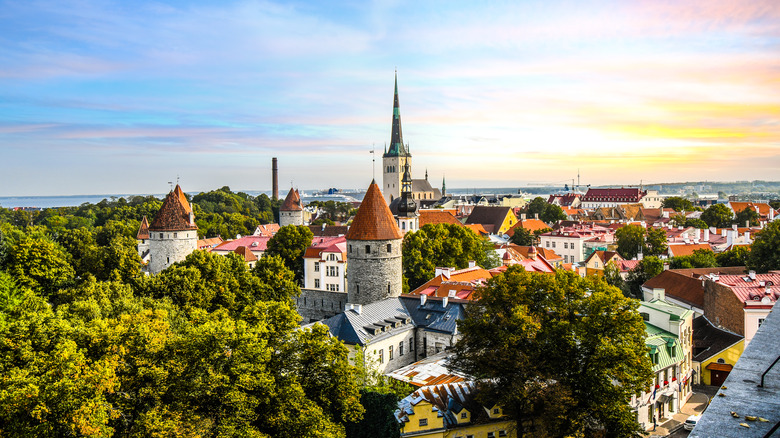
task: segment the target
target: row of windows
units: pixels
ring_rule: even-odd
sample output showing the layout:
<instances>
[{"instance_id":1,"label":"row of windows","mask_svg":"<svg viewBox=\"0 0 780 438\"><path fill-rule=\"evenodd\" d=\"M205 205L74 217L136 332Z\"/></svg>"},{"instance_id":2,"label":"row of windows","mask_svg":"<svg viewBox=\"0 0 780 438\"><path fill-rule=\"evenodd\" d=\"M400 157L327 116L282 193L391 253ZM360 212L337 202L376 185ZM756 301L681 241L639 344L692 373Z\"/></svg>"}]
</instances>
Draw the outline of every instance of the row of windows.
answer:
<instances>
[{"instance_id":1,"label":"row of windows","mask_svg":"<svg viewBox=\"0 0 780 438\"><path fill-rule=\"evenodd\" d=\"M339 270L337 266L327 266L326 275L326 276L333 277L337 277L339 274Z\"/></svg>"},{"instance_id":2,"label":"row of windows","mask_svg":"<svg viewBox=\"0 0 780 438\"><path fill-rule=\"evenodd\" d=\"M365 245L365 254L371 254L371 245ZM386 247L387 253L391 253L392 251L392 244L387 244ZM349 246L349 253L353 253L353 248L351 244Z\"/></svg>"},{"instance_id":3,"label":"row of windows","mask_svg":"<svg viewBox=\"0 0 780 438\"><path fill-rule=\"evenodd\" d=\"M340 285L338 284L332 284L328 283L327 285L326 283L326 290L331 291L336 291L336 292L340 291ZM314 288L319 290L320 286L320 279L314 279Z\"/></svg>"},{"instance_id":4,"label":"row of windows","mask_svg":"<svg viewBox=\"0 0 780 438\"><path fill-rule=\"evenodd\" d=\"M398 355L403 357L404 353L404 346L405 342L401 341L398 346ZM394 356L394 347L389 345L388 350L388 360L393 360ZM384 363L384 349L378 350L379 364ZM414 351L414 343L412 338L408 339L409 352ZM377 350L374 350L374 353L377 354Z\"/></svg>"},{"instance_id":5,"label":"row of windows","mask_svg":"<svg viewBox=\"0 0 780 438\"><path fill-rule=\"evenodd\" d=\"M159 238L162 239L164 238L164 233L159 233ZM177 238L178 237L178 233L174 232L173 234L173 238ZM185 233L184 236L186 238L190 237L188 233ZM142 243L145 243L145 240L142 240ZM170 239L170 234L169 237ZM150 235L151 237L151 234Z\"/></svg>"}]
</instances>

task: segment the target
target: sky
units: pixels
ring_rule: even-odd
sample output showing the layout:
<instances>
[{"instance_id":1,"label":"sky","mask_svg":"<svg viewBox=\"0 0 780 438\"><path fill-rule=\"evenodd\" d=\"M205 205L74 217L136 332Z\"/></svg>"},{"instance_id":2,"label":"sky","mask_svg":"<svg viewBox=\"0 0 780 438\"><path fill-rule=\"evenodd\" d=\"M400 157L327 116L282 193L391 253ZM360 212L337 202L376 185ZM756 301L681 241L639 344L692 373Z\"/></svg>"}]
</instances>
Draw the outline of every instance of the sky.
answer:
<instances>
[{"instance_id":1,"label":"sky","mask_svg":"<svg viewBox=\"0 0 780 438\"><path fill-rule=\"evenodd\" d=\"M375 172L381 178L381 153L390 139L394 74L397 69L403 136L411 151L413 177L422 178L426 170L434 186L469 188L571 183L579 171L582 184L626 184L690 181L778 180L780 165L780 2L776 0L673 0L460 2L456 1L186 1L0 0L0 196L162 193L178 178L185 192L207 191L228 185L235 190L271 190L271 157L279 157L280 192L291 185L306 190L328 188L367 188Z\"/></svg>"}]
</instances>

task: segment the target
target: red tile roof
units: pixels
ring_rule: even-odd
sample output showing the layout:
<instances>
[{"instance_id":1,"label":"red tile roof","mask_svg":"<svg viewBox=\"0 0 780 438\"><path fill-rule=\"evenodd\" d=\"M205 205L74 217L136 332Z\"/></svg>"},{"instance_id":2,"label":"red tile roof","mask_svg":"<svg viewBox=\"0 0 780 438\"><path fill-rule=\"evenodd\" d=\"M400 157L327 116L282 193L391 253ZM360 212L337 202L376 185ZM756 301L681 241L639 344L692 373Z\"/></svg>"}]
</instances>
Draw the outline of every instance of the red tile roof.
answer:
<instances>
[{"instance_id":1,"label":"red tile roof","mask_svg":"<svg viewBox=\"0 0 780 438\"><path fill-rule=\"evenodd\" d=\"M150 239L149 229L149 225L146 216L144 216L141 223L139 230L137 234L137 239L140 240Z\"/></svg>"},{"instance_id":2,"label":"red tile roof","mask_svg":"<svg viewBox=\"0 0 780 438\"><path fill-rule=\"evenodd\" d=\"M337 237L317 237L312 240L312 246L307 248L303 257L307 258L323 259L322 252L332 252L345 253L346 247L346 236L339 236Z\"/></svg>"},{"instance_id":3,"label":"red tile roof","mask_svg":"<svg viewBox=\"0 0 780 438\"><path fill-rule=\"evenodd\" d=\"M772 305L776 302L780 296L780 274L771 273L765 274L756 274L755 280L750 279L748 275L720 275L717 283L729 286L734 292L738 299L745 303L751 302L761 302L768 298L767 304ZM769 288L770 294L766 293L767 288ZM763 281L764 285L760 285Z\"/></svg>"},{"instance_id":4,"label":"red tile roof","mask_svg":"<svg viewBox=\"0 0 780 438\"><path fill-rule=\"evenodd\" d=\"M272 224L262 224L258 225L254 233L252 234L256 235L267 236L272 236L276 234L280 229L279 224L274 223Z\"/></svg>"},{"instance_id":5,"label":"red tile roof","mask_svg":"<svg viewBox=\"0 0 780 438\"><path fill-rule=\"evenodd\" d=\"M452 224L463 225L455 216L452 212L454 210L445 210L441 209L425 210L422 209L418 211L419 217L419 226L421 227L428 224Z\"/></svg>"},{"instance_id":6,"label":"red tile roof","mask_svg":"<svg viewBox=\"0 0 780 438\"><path fill-rule=\"evenodd\" d=\"M528 230L533 233L535 231L540 230L551 229L548 225L542 221L537 219L521 219L507 231L506 235L513 236L517 228L523 228Z\"/></svg>"},{"instance_id":7,"label":"red tile roof","mask_svg":"<svg viewBox=\"0 0 780 438\"><path fill-rule=\"evenodd\" d=\"M687 244L675 245L673 244L668 246L670 252L672 257L683 256L688 256L693 254L697 250L702 250L713 251L709 244Z\"/></svg>"},{"instance_id":8,"label":"red tile roof","mask_svg":"<svg viewBox=\"0 0 780 438\"><path fill-rule=\"evenodd\" d=\"M149 231L173 231L194 230L199 229L194 223L190 224L190 218L191 208L184 194L178 184L175 189L168 194L165 199L162 206L149 227Z\"/></svg>"},{"instance_id":9,"label":"red tile roof","mask_svg":"<svg viewBox=\"0 0 780 438\"><path fill-rule=\"evenodd\" d=\"M302 209L301 200L297 190L291 188L288 194L280 208L280 211L301 211Z\"/></svg>"},{"instance_id":10,"label":"red tile roof","mask_svg":"<svg viewBox=\"0 0 780 438\"><path fill-rule=\"evenodd\" d=\"M210 251L217 246L223 242L222 237L215 237L213 238L199 239L196 245L198 249Z\"/></svg>"},{"instance_id":11,"label":"red tile roof","mask_svg":"<svg viewBox=\"0 0 780 438\"><path fill-rule=\"evenodd\" d=\"M252 251L259 252L264 252L267 248L267 244L271 237L265 236L244 236L234 240L225 242L212 249L213 252L234 252L238 247L242 246L246 247Z\"/></svg>"},{"instance_id":12,"label":"red tile roof","mask_svg":"<svg viewBox=\"0 0 780 438\"><path fill-rule=\"evenodd\" d=\"M253 262L258 260L257 255L253 254L251 250L244 246L239 246L232 252L234 252L243 258L245 262Z\"/></svg>"},{"instance_id":13,"label":"red tile roof","mask_svg":"<svg viewBox=\"0 0 780 438\"><path fill-rule=\"evenodd\" d=\"M639 202L640 200L646 193L641 191L637 188L608 188L602 189L594 188L590 188L586 194L582 198L582 202Z\"/></svg>"},{"instance_id":14,"label":"red tile roof","mask_svg":"<svg viewBox=\"0 0 780 438\"><path fill-rule=\"evenodd\" d=\"M387 240L402 239L403 236L397 225L396 221L386 203L380 189L376 183L372 181L364 197L346 236L347 240Z\"/></svg>"}]
</instances>

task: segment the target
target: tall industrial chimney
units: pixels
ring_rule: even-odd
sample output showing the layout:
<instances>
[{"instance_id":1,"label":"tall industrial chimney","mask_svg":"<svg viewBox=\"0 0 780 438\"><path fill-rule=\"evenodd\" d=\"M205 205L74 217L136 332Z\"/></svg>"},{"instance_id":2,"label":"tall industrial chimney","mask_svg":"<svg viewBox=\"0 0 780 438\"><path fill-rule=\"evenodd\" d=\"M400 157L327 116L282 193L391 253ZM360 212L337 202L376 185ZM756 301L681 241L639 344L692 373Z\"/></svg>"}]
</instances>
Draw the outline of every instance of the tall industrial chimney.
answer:
<instances>
[{"instance_id":1,"label":"tall industrial chimney","mask_svg":"<svg viewBox=\"0 0 780 438\"><path fill-rule=\"evenodd\" d=\"M278 184L278 175L277 158L273 156L272 161L272 199L275 200L279 199Z\"/></svg>"}]
</instances>

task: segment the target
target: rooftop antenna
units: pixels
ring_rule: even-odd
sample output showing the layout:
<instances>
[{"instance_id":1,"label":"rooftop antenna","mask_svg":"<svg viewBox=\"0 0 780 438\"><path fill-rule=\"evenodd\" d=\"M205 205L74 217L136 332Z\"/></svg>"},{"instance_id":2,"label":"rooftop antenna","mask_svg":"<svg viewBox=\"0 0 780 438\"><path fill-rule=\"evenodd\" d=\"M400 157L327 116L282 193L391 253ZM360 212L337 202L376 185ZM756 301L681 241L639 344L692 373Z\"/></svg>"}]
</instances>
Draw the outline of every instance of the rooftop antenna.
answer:
<instances>
[{"instance_id":1,"label":"rooftop antenna","mask_svg":"<svg viewBox=\"0 0 780 438\"><path fill-rule=\"evenodd\" d=\"M577 182L577 188L581 187L580 186L580 170L578 167Z\"/></svg>"},{"instance_id":2,"label":"rooftop antenna","mask_svg":"<svg viewBox=\"0 0 780 438\"><path fill-rule=\"evenodd\" d=\"M176 182L176 183L178 187L179 183L180 178L178 174L177 173Z\"/></svg>"},{"instance_id":3,"label":"rooftop antenna","mask_svg":"<svg viewBox=\"0 0 780 438\"><path fill-rule=\"evenodd\" d=\"M372 180L376 181L375 180L375 145L376 144L372 143L372 149L370 152L372 155Z\"/></svg>"},{"instance_id":4,"label":"rooftop antenna","mask_svg":"<svg viewBox=\"0 0 780 438\"><path fill-rule=\"evenodd\" d=\"M171 181L168 182L170 189L170 191L173 191L173 182Z\"/></svg>"}]
</instances>

